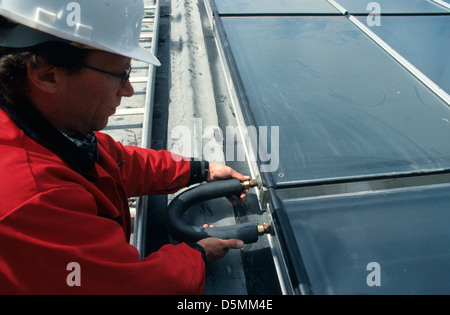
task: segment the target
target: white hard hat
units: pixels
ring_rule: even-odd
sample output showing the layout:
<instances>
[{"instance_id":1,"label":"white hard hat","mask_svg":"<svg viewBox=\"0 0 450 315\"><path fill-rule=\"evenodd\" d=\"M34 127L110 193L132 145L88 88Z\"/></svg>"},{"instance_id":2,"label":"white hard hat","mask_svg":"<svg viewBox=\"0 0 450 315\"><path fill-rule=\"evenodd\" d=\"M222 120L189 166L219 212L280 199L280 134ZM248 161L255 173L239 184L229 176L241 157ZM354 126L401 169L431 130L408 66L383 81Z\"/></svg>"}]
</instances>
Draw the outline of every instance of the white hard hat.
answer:
<instances>
[{"instance_id":1,"label":"white hard hat","mask_svg":"<svg viewBox=\"0 0 450 315\"><path fill-rule=\"evenodd\" d=\"M21 0L0 0L0 15L20 25L15 28L0 30L0 46L17 48L30 47L48 41L65 41L76 44L81 47L102 50L146 62L157 66L161 64L154 55L139 45L139 41L144 10L143 0Z\"/></svg>"}]
</instances>

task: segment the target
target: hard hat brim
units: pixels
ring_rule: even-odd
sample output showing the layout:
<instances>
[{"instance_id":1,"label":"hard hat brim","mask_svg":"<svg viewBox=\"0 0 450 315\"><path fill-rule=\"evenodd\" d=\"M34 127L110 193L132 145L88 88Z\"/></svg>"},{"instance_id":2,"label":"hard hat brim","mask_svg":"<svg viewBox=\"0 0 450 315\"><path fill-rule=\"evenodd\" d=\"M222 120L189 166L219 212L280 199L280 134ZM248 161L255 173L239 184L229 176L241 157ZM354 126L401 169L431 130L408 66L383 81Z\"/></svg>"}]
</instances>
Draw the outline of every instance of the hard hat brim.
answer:
<instances>
[{"instance_id":1,"label":"hard hat brim","mask_svg":"<svg viewBox=\"0 0 450 315\"><path fill-rule=\"evenodd\" d=\"M126 57L128 57L149 63L158 67L162 65L161 64L159 60L150 52L144 48L143 47L139 47L129 55Z\"/></svg>"},{"instance_id":2,"label":"hard hat brim","mask_svg":"<svg viewBox=\"0 0 450 315\"><path fill-rule=\"evenodd\" d=\"M127 57L145 62L159 67L161 64L159 60L150 52L141 46L136 47L134 50L125 52L112 49L108 47L97 47L95 48L90 46L85 43L73 42L68 38L64 39L23 25L17 25L16 27L6 31L3 31L0 37L0 46L14 48L22 48L31 47L46 42L55 41L59 41L78 46L81 48L102 50Z\"/></svg>"},{"instance_id":3,"label":"hard hat brim","mask_svg":"<svg viewBox=\"0 0 450 315\"><path fill-rule=\"evenodd\" d=\"M107 42L84 37L71 33L66 30L60 30L50 25L28 18L10 10L0 7L0 15L18 23L18 25L12 29L2 30L0 33L0 46L15 48L22 48L34 46L45 42L54 41L60 41L77 46L81 48L102 50L148 63L157 66L161 65L160 61L149 51L136 43L132 45L119 42ZM126 38L122 36L122 39L126 40Z\"/></svg>"}]
</instances>

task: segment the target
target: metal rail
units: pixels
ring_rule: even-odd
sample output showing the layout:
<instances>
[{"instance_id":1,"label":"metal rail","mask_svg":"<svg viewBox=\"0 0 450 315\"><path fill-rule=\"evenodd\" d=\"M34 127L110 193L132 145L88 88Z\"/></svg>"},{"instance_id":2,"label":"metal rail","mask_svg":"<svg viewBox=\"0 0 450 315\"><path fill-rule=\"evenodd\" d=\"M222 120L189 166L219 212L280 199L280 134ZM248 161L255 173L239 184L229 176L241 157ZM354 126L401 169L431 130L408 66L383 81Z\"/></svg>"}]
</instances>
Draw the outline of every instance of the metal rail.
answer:
<instances>
[{"instance_id":1,"label":"metal rail","mask_svg":"<svg viewBox=\"0 0 450 315\"><path fill-rule=\"evenodd\" d=\"M151 148L151 123L153 115L155 78L156 72L156 67L140 61L132 60L132 66L133 70L131 74L130 80L135 90L135 96L128 98L123 98L121 106L117 110L115 115L111 117L108 125L104 131L109 134L116 140L126 145L131 145L146 148ZM159 27L160 7L159 0L144 0L144 14L140 39L140 45L149 50L156 56L157 55ZM133 227L132 244L136 246L141 253L144 247L145 233L145 221L147 213L147 197L131 198L129 200Z\"/></svg>"},{"instance_id":2,"label":"metal rail","mask_svg":"<svg viewBox=\"0 0 450 315\"><path fill-rule=\"evenodd\" d=\"M154 101L154 91L155 85L156 67L150 64L148 72L148 79L146 93L146 109L143 118L143 124L142 141L141 146L145 148L151 148L151 123L153 115ZM145 251L146 227L148 204L148 197L146 196L137 199L137 204L134 231L134 241L133 243L137 248L141 254L142 259ZM160 10L159 0L155 0L153 27L154 25L153 33L151 51L156 57L157 54L158 40L159 32ZM144 18L144 23L146 22L146 18Z\"/></svg>"}]
</instances>

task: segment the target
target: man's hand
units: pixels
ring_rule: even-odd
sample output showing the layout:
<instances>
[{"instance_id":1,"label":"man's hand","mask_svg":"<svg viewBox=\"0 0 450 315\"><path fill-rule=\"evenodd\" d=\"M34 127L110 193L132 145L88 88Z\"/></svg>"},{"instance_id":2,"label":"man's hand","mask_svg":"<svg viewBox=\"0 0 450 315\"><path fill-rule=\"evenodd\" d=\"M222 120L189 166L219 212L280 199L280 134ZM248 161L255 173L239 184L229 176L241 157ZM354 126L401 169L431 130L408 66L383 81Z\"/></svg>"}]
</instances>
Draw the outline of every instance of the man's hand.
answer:
<instances>
[{"instance_id":1,"label":"man's hand","mask_svg":"<svg viewBox=\"0 0 450 315\"><path fill-rule=\"evenodd\" d=\"M230 249L240 249L245 245L242 241L234 239L230 240L223 240L215 238L207 238L196 242L200 245L205 249L207 262L213 262L224 258L227 253Z\"/></svg>"},{"instance_id":2,"label":"man's hand","mask_svg":"<svg viewBox=\"0 0 450 315\"><path fill-rule=\"evenodd\" d=\"M249 180L250 178L249 176L245 176L239 173L226 165L209 162L209 171L207 177L207 181L210 182L218 180L221 180L235 178L241 181Z\"/></svg>"},{"instance_id":3,"label":"man's hand","mask_svg":"<svg viewBox=\"0 0 450 315\"><path fill-rule=\"evenodd\" d=\"M250 177L244 175L225 165L213 163L209 162L209 171L207 177L207 182L210 182L218 180L222 180L234 178L243 181L250 180ZM249 190L245 190L239 197L241 201L244 201L246 194ZM231 198L227 198L234 204L236 204L235 200Z\"/></svg>"}]
</instances>

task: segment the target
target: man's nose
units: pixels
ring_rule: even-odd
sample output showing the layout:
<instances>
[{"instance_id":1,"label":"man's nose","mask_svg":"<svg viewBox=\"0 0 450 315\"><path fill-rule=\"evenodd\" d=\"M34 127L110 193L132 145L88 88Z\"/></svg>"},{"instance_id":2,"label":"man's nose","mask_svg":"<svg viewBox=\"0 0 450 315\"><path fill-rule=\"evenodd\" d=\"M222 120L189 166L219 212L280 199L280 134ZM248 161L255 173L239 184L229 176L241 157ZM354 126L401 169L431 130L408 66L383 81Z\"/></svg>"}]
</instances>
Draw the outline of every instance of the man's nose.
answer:
<instances>
[{"instance_id":1,"label":"man's nose","mask_svg":"<svg viewBox=\"0 0 450 315\"><path fill-rule=\"evenodd\" d=\"M123 88L120 89L120 96L128 97L132 97L134 94L134 89L130 81L131 80L128 80Z\"/></svg>"}]
</instances>

